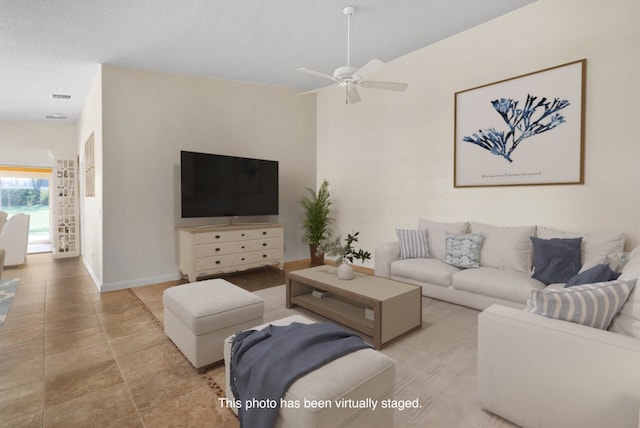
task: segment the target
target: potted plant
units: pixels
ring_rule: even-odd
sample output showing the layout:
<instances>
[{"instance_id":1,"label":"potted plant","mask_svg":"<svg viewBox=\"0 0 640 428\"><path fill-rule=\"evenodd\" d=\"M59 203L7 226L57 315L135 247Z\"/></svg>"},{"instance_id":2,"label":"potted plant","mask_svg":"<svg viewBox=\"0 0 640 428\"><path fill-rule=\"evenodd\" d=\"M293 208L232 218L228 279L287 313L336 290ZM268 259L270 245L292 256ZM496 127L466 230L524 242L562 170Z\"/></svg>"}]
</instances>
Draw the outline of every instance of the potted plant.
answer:
<instances>
[{"instance_id":1,"label":"potted plant","mask_svg":"<svg viewBox=\"0 0 640 428\"><path fill-rule=\"evenodd\" d=\"M329 182L325 179L316 193L313 189L307 188L310 196L302 196L299 201L304 209L302 216L304 232L303 241L310 246L311 264L315 266L324 264L324 255L318 252L317 248L320 243L332 235L331 224L333 220L330 216L330 212L331 202L328 188Z\"/></svg>"},{"instance_id":2,"label":"potted plant","mask_svg":"<svg viewBox=\"0 0 640 428\"><path fill-rule=\"evenodd\" d=\"M341 242L341 237L326 239L322 241L318 247L318 251L329 256L337 256L336 261L338 265L338 277L341 279L352 279L354 276L354 272L350 265L345 262L348 261L352 264L354 260L360 260L363 262L371 258L371 253L361 249L357 250L353 247L353 243L358 242L359 231L354 233L348 234L344 246Z\"/></svg>"}]
</instances>

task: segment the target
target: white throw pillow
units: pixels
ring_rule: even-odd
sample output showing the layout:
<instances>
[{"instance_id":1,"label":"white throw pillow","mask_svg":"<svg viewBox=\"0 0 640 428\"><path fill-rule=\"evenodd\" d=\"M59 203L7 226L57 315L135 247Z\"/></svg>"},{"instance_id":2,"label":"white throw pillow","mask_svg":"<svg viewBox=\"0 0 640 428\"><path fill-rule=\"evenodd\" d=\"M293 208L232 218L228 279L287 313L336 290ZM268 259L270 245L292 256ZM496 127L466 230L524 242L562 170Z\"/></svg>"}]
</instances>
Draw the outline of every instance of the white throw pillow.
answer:
<instances>
[{"instance_id":1,"label":"white throw pillow","mask_svg":"<svg viewBox=\"0 0 640 428\"><path fill-rule=\"evenodd\" d=\"M481 251L480 262L481 266L503 269L510 269L523 272L531 272L533 256L533 247L530 237L535 236L536 226L512 227L501 227L472 222L470 227L471 233L481 233L484 237Z\"/></svg>"},{"instance_id":2,"label":"white throw pillow","mask_svg":"<svg viewBox=\"0 0 640 428\"><path fill-rule=\"evenodd\" d=\"M614 319L610 328L611 331L621 334L632 336L640 339L640 290L637 285L633 291L619 313ZM618 280L631 280L640 278L640 245L630 253L627 263L624 266L621 274Z\"/></svg>"},{"instance_id":3,"label":"white throw pillow","mask_svg":"<svg viewBox=\"0 0 640 428\"><path fill-rule=\"evenodd\" d=\"M628 280L618 280L607 282L580 285L559 290L552 289L538 290L532 290L530 299L526 302L529 311L547 317L576 323L605 330L609 327L610 323L622 307L632 291L636 282L636 278Z\"/></svg>"},{"instance_id":4,"label":"white throw pillow","mask_svg":"<svg viewBox=\"0 0 640 428\"><path fill-rule=\"evenodd\" d=\"M459 234L467 232L468 226L468 222L446 223L436 222L424 219L419 219L419 229L425 229L428 231L429 243L429 256L443 261L446 254L446 233Z\"/></svg>"},{"instance_id":5,"label":"white throw pillow","mask_svg":"<svg viewBox=\"0 0 640 428\"><path fill-rule=\"evenodd\" d=\"M582 244L581 248L582 264L592 265L602 258L614 253L620 253L624 251L625 235L621 233L596 233L582 234L571 232L560 231L540 226L537 227L537 237L542 239L563 238L573 238L582 237Z\"/></svg>"}]
</instances>

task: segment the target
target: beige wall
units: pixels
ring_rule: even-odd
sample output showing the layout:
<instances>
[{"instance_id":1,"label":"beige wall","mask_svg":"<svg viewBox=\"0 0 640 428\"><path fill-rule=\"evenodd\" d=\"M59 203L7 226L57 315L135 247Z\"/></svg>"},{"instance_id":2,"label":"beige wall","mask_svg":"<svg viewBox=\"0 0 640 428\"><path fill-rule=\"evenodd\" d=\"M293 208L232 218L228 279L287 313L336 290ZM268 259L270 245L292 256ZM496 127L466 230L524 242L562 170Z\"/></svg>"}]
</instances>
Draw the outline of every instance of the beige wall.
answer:
<instances>
[{"instance_id":1,"label":"beige wall","mask_svg":"<svg viewBox=\"0 0 640 428\"><path fill-rule=\"evenodd\" d=\"M316 170L315 119L315 97L300 97L294 89L225 81L173 74L141 71L104 66L102 70L103 164L103 238L104 264L103 289L120 288L178 278L176 226L224 223L229 219L196 219L184 220L180 218L179 173L180 150L187 150L276 160L280 162L280 215L262 218L237 219L237 221L270 221L285 224L285 259L298 259L309 255L301 241L298 198L304 187L315 187Z\"/></svg>"},{"instance_id":2,"label":"beige wall","mask_svg":"<svg viewBox=\"0 0 640 428\"><path fill-rule=\"evenodd\" d=\"M400 94L362 89L362 103L346 106L341 90L321 92L318 96L318 181L329 178L335 202L336 227L343 235L352 230L360 230L362 247L372 250L378 242L395 240L395 227L416 227L420 217L441 221L471 220L500 225L523 225L536 224L572 231L624 231L627 235L629 248L640 243L640 199L637 195L637 169L640 164L640 145L637 140L638 99L640 95L640 26L635 22L640 14L640 2L633 0L606 2L595 0L541 0L485 24L393 61L373 79L408 82L408 91ZM457 189L453 187L453 163L454 92L577 60L587 58L586 88L585 185L576 185Z\"/></svg>"},{"instance_id":3,"label":"beige wall","mask_svg":"<svg viewBox=\"0 0 640 428\"><path fill-rule=\"evenodd\" d=\"M102 184L103 158L102 154L103 150L102 125L103 119L102 110L102 71L100 70L97 74L87 96L83 110L78 122L77 150L80 155L79 167L81 182L79 194L81 221L81 253L85 265L98 285L103 284L103 226L102 222L103 204L103 188ZM85 185L83 172L85 163L84 154L85 144L93 133L94 137L95 196L85 198Z\"/></svg>"},{"instance_id":4,"label":"beige wall","mask_svg":"<svg viewBox=\"0 0 640 428\"><path fill-rule=\"evenodd\" d=\"M53 156L63 159L74 159L76 155L75 147L76 131L76 124L49 122L19 122L0 122L0 165L16 166L53 167Z\"/></svg>"}]
</instances>

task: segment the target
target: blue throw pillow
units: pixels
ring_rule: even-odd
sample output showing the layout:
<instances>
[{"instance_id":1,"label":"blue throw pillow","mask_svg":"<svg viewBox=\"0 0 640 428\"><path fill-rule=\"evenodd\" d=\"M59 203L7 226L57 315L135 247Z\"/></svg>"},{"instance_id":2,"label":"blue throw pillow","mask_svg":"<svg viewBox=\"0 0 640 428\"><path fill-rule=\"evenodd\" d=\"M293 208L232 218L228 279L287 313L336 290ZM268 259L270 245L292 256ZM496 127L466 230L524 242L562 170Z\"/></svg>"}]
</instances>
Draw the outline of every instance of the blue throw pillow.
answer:
<instances>
[{"instance_id":1,"label":"blue throw pillow","mask_svg":"<svg viewBox=\"0 0 640 428\"><path fill-rule=\"evenodd\" d=\"M565 283L580 271L581 265L581 254L580 250L582 238L572 238L566 239L562 238L546 239L531 237L534 248L534 270L532 277L546 284L557 283Z\"/></svg>"},{"instance_id":2,"label":"blue throw pillow","mask_svg":"<svg viewBox=\"0 0 640 428\"><path fill-rule=\"evenodd\" d=\"M565 285L565 288L585 284L611 281L618 278L619 274L613 271L608 264L599 264L579 273L570 278Z\"/></svg>"}]
</instances>

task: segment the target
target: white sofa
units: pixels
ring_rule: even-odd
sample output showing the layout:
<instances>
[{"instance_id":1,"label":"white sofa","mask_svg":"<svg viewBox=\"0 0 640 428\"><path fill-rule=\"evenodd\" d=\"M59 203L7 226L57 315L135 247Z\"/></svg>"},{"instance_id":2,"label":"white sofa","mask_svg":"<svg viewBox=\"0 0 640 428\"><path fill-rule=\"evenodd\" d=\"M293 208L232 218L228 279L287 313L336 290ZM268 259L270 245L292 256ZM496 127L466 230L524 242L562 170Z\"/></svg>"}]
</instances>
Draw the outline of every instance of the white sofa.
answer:
<instances>
[{"instance_id":1,"label":"white sofa","mask_svg":"<svg viewBox=\"0 0 640 428\"><path fill-rule=\"evenodd\" d=\"M515 308L523 308L532 291L547 288L546 284L531 277L533 262L533 248L530 237L538 237L544 239L582 237L581 255L583 266L590 266L611 254L621 253L624 248L625 236L621 233L586 234L563 232L540 226L503 227L471 222L443 223L420 219L417 230L426 230L429 257L400 258L400 241L387 242L375 247L375 275L422 286L422 295L484 311L493 303ZM445 263L446 247L445 241L447 233L456 234L471 233L483 235L478 268L461 268Z\"/></svg>"},{"instance_id":2,"label":"white sofa","mask_svg":"<svg viewBox=\"0 0 640 428\"><path fill-rule=\"evenodd\" d=\"M546 317L522 310L493 305L479 315L478 324L478 395L483 408L524 427L619 427L640 428L640 310L640 246L631 252L620 276L622 280L636 279L636 286L607 331Z\"/></svg>"}]
</instances>

